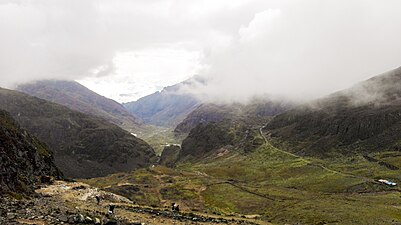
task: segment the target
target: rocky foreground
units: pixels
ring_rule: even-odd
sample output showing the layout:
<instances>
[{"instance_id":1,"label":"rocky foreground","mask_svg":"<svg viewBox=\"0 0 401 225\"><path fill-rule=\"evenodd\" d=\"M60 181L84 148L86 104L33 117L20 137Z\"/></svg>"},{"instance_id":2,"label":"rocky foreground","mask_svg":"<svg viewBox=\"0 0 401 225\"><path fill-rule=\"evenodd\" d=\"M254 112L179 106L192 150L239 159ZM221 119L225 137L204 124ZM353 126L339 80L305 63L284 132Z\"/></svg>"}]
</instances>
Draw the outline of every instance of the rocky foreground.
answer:
<instances>
[{"instance_id":1,"label":"rocky foreground","mask_svg":"<svg viewBox=\"0 0 401 225\"><path fill-rule=\"evenodd\" d=\"M135 205L128 199L121 196L99 190L88 185L78 182L71 183L57 180L54 184L42 187L36 190L36 196L28 199L23 199L17 200L15 196L0 197L0 224L35 224L39 225L52 224L119 224L123 225L128 224L135 224L140 225L149 224L252 224L264 224L260 221L253 221L240 218L221 218L197 213L187 212L174 212L168 209L152 208ZM109 205L115 205L114 214L108 214ZM97 202L96 195L100 197L100 203Z\"/></svg>"}]
</instances>

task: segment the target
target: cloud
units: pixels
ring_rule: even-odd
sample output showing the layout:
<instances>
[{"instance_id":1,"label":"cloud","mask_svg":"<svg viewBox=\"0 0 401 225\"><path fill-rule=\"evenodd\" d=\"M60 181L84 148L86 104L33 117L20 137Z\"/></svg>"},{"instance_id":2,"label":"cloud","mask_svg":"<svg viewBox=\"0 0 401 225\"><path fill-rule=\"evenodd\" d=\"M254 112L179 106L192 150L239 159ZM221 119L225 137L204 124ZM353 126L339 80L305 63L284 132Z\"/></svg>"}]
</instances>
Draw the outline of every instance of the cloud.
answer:
<instances>
[{"instance_id":1,"label":"cloud","mask_svg":"<svg viewBox=\"0 0 401 225\"><path fill-rule=\"evenodd\" d=\"M301 99L313 98L351 85L356 82L399 66L401 62L401 14L397 11L401 6L401 2L396 0L379 1L371 0L331 0L327 1L315 0L306 1L284 0L228 0L224 1L206 0L135 0L108 1L104 0L74 0L10 1L0 0L0 86L10 87L16 83L48 78L83 80L88 81L87 85L99 83L91 88L119 101L127 101L129 97L137 98L159 88L187 78L195 73L209 78L207 85L201 84L191 88L191 92L205 99L217 99L223 101L245 101L256 95L269 94ZM147 62L133 57L123 63L116 63L121 56L138 53L152 55ZM171 55L162 52L180 52L187 56L170 60ZM158 61L158 56L165 58Z\"/></svg>"},{"instance_id":2,"label":"cloud","mask_svg":"<svg viewBox=\"0 0 401 225\"><path fill-rule=\"evenodd\" d=\"M401 44L398 40L401 36L401 17L395 9L401 6L401 2L353 1L315 1L301 2L291 1L291 4L271 8L256 12L248 24L239 28L235 37L228 46L208 56L203 63L208 64L208 71L203 71L209 78L207 85L199 85L189 90L206 100L213 101L235 101L244 102L258 95L269 94L275 96L287 97L297 100L305 100L318 97L350 86L355 83L399 66L401 62Z\"/></svg>"}]
</instances>

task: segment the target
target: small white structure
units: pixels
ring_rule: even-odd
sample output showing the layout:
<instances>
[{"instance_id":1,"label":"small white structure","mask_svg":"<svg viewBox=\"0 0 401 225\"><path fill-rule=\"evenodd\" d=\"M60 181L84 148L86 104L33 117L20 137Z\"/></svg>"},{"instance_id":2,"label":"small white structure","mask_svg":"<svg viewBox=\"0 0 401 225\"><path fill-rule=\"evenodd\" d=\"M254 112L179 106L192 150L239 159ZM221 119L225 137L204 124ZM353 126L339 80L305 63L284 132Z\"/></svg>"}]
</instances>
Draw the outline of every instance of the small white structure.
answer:
<instances>
[{"instance_id":1,"label":"small white structure","mask_svg":"<svg viewBox=\"0 0 401 225\"><path fill-rule=\"evenodd\" d=\"M394 182L393 182L383 179L379 179L378 181L387 185L391 186L395 186L398 184Z\"/></svg>"}]
</instances>

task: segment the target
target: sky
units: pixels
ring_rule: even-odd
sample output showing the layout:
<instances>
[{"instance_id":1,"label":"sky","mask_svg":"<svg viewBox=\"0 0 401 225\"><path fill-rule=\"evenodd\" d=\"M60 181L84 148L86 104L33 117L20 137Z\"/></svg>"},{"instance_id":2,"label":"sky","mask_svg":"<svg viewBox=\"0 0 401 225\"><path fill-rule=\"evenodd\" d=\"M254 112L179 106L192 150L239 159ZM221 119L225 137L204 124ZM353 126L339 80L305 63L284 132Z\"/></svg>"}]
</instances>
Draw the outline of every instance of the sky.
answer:
<instances>
[{"instance_id":1,"label":"sky","mask_svg":"<svg viewBox=\"0 0 401 225\"><path fill-rule=\"evenodd\" d=\"M401 1L395 0L277 0L115 0L0 0L0 87L12 88L21 83L43 79L76 80L94 91L120 102L132 101L195 75L205 76L209 82L184 89L208 101L246 101L258 95L282 96L302 100L314 98L345 88L370 77L401 66Z\"/></svg>"}]
</instances>

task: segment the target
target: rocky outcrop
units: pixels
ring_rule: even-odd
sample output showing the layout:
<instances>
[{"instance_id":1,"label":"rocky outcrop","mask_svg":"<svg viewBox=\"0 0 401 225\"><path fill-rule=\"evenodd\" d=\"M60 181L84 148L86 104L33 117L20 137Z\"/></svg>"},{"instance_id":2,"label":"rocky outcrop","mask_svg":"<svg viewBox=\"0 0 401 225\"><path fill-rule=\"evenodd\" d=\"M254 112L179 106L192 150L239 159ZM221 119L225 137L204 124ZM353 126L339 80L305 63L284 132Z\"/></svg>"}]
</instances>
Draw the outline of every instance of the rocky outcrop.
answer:
<instances>
[{"instance_id":1,"label":"rocky outcrop","mask_svg":"<svg viewBox=\"0 0 401 225\"><path fill-rule=\"evenodd\" d=\"M215 123L209 123L207 124L201 124L196 127L192 129L188 136L182 143L182 148L179 155L179 160L194 159L198 159L203 158L212 152L216 150L225 146L234 144L234 135L225 127Z\"/></svg>"},{"instance_id":2,"label":"rocky outcrop","mask_svg":"<svg viewBox=\"0 0 401 225\"><path fill-rule=\"evenodd\" d=\"M0 89L0 107L5 109L10 112L21 125L23 127L48 145L54 152L55 163L65 176L75 178L87 178L107 175L113 173L126 171L130 171L137 168L146 167L156 162L157 158L152 148L145 142L119 127L104 120L81 113L60 105L18 92L4 89Z\"/></svg>"},{"instance_id":3,"label":"rocky outcrop","mask_svg":"<svg viewBox=\"0 0 401 225\"><path fill-rule=\"evenodd\" d=\"M159 164L168 167L173 167L178 159L179 155L181 149L179 145L167 145L169 146L165 146L162 152L159 162Z\"/></svg>"},{"instance_id":4,"label":"rocky outcrop","mask_svg":"<svg viewBox=\"0 0 401 225\"><path fill-rule=\"evenodd\" d=\"M32 193L34 184L41 181L41 177L53 176L61 179L62 175L53 162L53 155L52 153L45 144L21 128L13 118L6 112L0 109L0 195L3 193Z\"/></svg>"},{"instance_id":5,"label":"rocky outcrop","mask_svg":"<svg viewBox=\"0 0 401 225\"><path fill-rule=\"evenodd\" d=\"M233 111L238 108L231 109L228 105L221 106L214 104L203 104L198 107L187 116L182 122L178 124L174 130L174 133L178 135L182 134L186 134L188 133L199 124L207 124L213 122L219 122L223 120L233 116L234 112Z\"/></svg>"}]
</instances>

